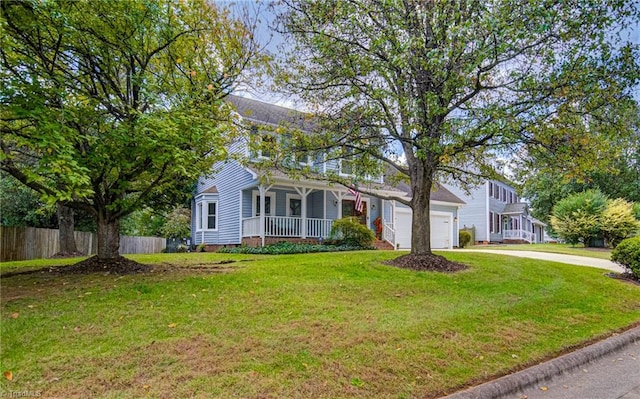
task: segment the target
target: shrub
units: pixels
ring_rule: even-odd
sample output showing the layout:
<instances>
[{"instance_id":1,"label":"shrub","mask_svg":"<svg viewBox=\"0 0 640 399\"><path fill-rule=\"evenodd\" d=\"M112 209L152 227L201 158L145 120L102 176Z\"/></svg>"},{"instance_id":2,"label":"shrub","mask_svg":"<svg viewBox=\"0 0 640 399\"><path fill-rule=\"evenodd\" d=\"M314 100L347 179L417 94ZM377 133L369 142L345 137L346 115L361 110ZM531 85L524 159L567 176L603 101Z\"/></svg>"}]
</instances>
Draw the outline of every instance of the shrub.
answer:
<instances>
[{"instance_id":1,"label":"shrub","mask_svg":"<svg viewBox=\"0 0 640 399\"><path fill-rule=\"evenodd\" d=\"M554 206L550 220L553 230L563 239L572 244L576 244L581 241L586 248L589 244L590 240L600 232L600 218L606 206L607 200L606 196L597 190L587 190L587 191L571 195L561 200Z\"/></svg>"},{"instance_id":2,"label":"shrub","mask_svg":"<svg viewBox=\"0 0 640 399\"><path fill-rule=\"evenodd\" d=\"M607 205L601 216L601 230L603 235L607 240L608 244L612 247L616 247L618 243L624 239L633 235L638 229L640 224L634 215L633 204L621 198L617 198L607 202Z\"/></svg>"},{"instance_id":3,"label":"shrub","mask_svg":"<svg viewBox=\"0 0 640 399\"><path fill-rule=\"evenodd\" d=\"M168 238L180 238L189 237L191 233L191 211L186 208L176 208L167 215L165 224L161 227L161 233Z\"/></svg>"},{"instance_id":4,"label":"shrub","mask_svg":"<svg viewBox=\"0 0 640 399\"><path fill-rule=\"evenodd\" d=\"M206 244L200 243L202 244L198 244L196 248L196 252L206 252Z\"/></svg>"},{"instance_id":5,"label":"shrub","mask_svg":"<svg viewBox=\"0 0 640 399\"><path fill-rule=\"evenodd\" d=\"M460 231L459 234L459 246L462 248L466 247L470 242L472 237L470 233L466 231Z\"/></svg>"},{"instance_id":6,"label":"shrub","mask_svg":"<svg viewBox=\"0 0 640 399\"><path fill-rule=\"evenodd\" d=\"M638 237L629 238L620 242L612 252L611 260L619 264L633 274L636 278L640 278L640 236Z\"/></svg>"},{"instance_id":7,"label":"shrub","mask_svg":"<svg viewBox=\"0 0 640 399\"><path fill-rule=\"evenodd\" d=\"M247 246L233 247L225 247L221 248L216 252L220 253L267 254L275 255L278 254L294 254L307 253L328 252L347 251L367 249L374 249L372 248L365 248L357 246L339 245L306 244L300 244L294 243L283 242L275 244L267 245L263 247L251 247Z\"/></svg>"},{"instance_id":8,"label":"shrub","mask_svg":"<svg viewBox=\"0 0 640 399\"><path fill-rule=\"evenodd\" d=\"M375 239L374 233L364 225L360 224L357 218L344 218L334 221L330 235L330 239L336 240L341 244L350 246L366 248L370 247Z\"/></svg>"}]
</instances>

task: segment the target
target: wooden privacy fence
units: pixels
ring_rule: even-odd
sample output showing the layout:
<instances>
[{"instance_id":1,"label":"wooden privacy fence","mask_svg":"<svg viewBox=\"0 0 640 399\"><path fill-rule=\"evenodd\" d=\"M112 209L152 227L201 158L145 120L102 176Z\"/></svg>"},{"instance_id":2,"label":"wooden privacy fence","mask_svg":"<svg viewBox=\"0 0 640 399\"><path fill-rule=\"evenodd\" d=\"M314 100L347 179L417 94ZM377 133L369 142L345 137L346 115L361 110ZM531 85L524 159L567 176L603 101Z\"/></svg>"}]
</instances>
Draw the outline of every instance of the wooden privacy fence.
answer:
<instances>
[{"instance_id":1,"label":"wooden privacy fence","mask_svg":"<svg viewBox=\"0 0 640 399\"><path fill-rule=\"evenodd\" d=\"M0 262L9 261L26 260L51 257L59 251L59 234L57 229L45 229L25 227L0 227ZM166 246L166 239L157 237L142 237L120 236L120 254L160 253ZM81 232L74 232L78 251L87 254L95 254L97 250L97 237L95 233Z\"/></svg>"}]
</instances>

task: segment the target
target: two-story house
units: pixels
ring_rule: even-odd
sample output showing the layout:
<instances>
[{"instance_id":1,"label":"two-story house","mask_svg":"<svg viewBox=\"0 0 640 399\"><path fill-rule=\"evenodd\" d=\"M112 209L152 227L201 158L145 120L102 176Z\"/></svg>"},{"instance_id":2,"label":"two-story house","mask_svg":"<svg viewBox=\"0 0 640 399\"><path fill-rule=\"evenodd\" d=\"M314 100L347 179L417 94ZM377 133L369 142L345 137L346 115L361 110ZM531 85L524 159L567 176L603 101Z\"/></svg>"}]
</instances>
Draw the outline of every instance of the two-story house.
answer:
<instances>
[{"instance_id":1,"label":"two-story house","mask_svg":"<svg viewBox=\"0 0 640 399\"><path fill-rule=\"evenodd\" d=\"M362 208L357 210L355 195L347 187L328 183L319 178L329 170L347 176L352 173L349 161L329 160L321 154L312 155L298 154L292 157L295 162L300 162L317 174L318 179L295 179L275 169L264 170L251 162L270 158L269 143L279 138L271 133L284 121L309 134L313 134L313 125L307 115L294 110L238 96L228 96L228 100L234 105L247 134L234 143L228 151L251 161L242 162L232 157L215 165L212 174L199 178L192 206L192 244L205 244L210 251L221 246L249 245L258 246L281 241L318 242L328 237L334 220L349 216L358 217L360 221L374 231L382 242L386 242L389 248L407 248L411 244L406 232L411 230L411 210L395 201L382 199L391 196L409 196L403 189L385 184L383 176L376 176L358 181L359 188L370 193L361 195ZM435 192L432 216L432 247L437 248L450 248L457 245L457 216L463 202L443 188ZM251 145L257 141L262 145Z\"/></svg>"},{"instance_id":2,"label":"two-story house","mask_svg":"<svg viewBox=\"0 0 640 399\"><path fill-rule=\"evenodd\" d=\"M472 228L475 234L474 241L479 244L500 243L539 243L544 241L544 232L545 224L531 216L528 205L519 198L514 188L508 184L494 180L489 180L468 192L455 185L447 185L448 189L468 204L459 212L459 223L462 228Z\"/></svg>"}]
</instances>

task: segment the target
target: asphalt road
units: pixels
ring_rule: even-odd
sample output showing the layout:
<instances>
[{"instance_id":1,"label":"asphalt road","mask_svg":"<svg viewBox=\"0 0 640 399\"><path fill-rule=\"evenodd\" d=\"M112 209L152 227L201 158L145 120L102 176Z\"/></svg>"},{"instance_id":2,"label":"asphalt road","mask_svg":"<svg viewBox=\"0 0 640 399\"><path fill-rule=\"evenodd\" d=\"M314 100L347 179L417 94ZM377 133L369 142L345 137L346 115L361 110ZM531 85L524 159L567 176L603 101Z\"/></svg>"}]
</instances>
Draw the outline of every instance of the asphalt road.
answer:
<instances>
[{"instance_id":1,"label":"asphalt road","mask_svg":"<svg viewBox=\"0 0 640 399\"><path fill-rule=\"evenodd\" d=\"M548 382L535 385L521 391L515 398L544 399L640 399L640 342L635 342L603 357L572 372L554 377Z\"/></svg>"}]
</instances>

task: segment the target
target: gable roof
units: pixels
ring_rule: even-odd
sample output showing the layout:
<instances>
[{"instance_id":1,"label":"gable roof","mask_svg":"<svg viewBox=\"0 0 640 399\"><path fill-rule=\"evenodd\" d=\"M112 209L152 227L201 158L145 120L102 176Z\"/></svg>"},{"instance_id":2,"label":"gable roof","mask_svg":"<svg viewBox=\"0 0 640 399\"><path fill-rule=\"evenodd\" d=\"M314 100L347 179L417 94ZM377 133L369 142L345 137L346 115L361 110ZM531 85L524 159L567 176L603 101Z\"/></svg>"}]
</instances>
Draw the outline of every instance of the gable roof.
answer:
<instances>
[{"instance_id":1,"label":"gable roof","mask_svg":"<svg viewBox=\"0 0 640 399\"><path fill-rule=\"evenodd\" d=\"M430 200L433 201L445 202L464 205L466 203L461 199L454 194L441 184L435 183L436 189L435 191L431 191L430 196ZM404 182L399 182L395 187L407 193L410 198L412 195L412 191L410 186Z\"/></svg>"},{"instance_id":2,"label":"gable roof","mask_svg":"<svg viewBox=\"0 0 640 399\"><path fill-rule=\"evenodd\" d=\"M524 214L528 213L528 207L526 203L508 203L510 204L506 204L504 209L502 213L505 214Z\"/></svg>"},{"instance_id":3,"label":"gable roof","mask_svg":"<svg viewBox=\"0 0 640 399\"><path fill-rule=\"evenodd\" d=\"M275 125L286 124L290 124L304 131L312 131L314 127L312 115L307 113L256 100L229 94L226 98L236 109L239 114L245 119L253 123Z\"/></svg>"}]
</instances>

